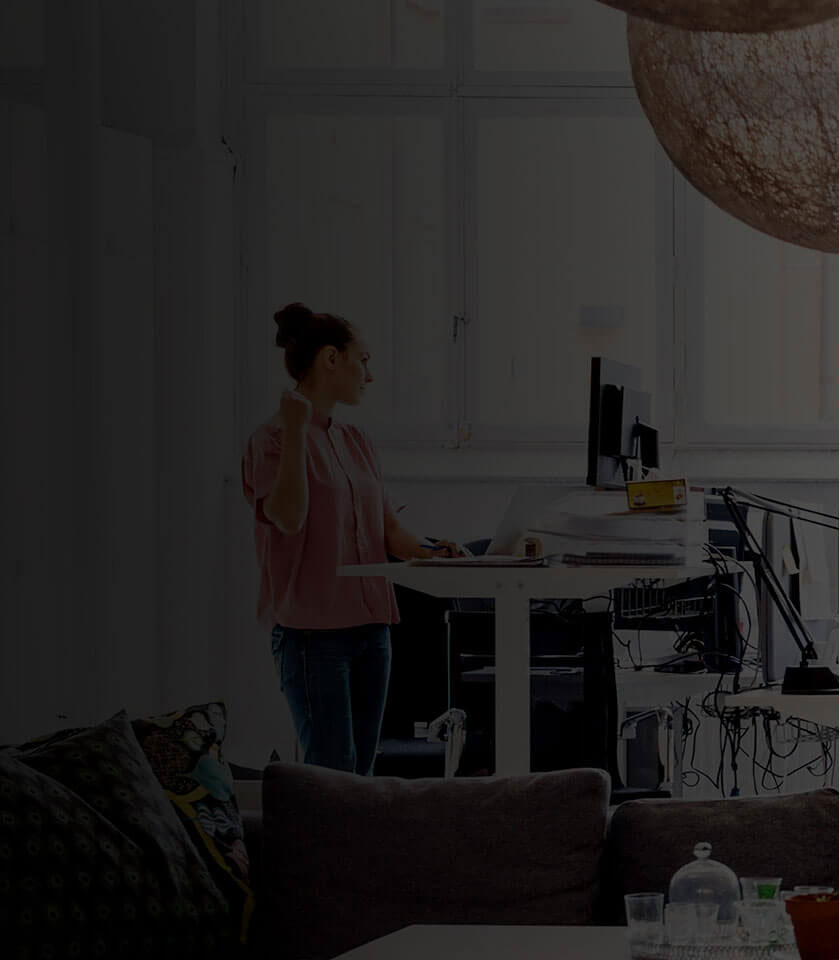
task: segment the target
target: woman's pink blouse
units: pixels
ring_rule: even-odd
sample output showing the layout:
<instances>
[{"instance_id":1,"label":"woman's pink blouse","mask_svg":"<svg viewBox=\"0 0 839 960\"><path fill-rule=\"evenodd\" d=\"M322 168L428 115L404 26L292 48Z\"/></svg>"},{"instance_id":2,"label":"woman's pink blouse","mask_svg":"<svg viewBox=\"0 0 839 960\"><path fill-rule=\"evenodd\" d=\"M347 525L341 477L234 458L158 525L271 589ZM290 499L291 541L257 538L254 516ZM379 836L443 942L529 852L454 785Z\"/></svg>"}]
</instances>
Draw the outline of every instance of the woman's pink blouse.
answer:
<instances>
[{"instance_id":1,"label":"woman's pink blouse","mask_svg":"<svg viewBox=\"0 0 839 960\"><path fill-rule=\"evenodd\" d=\"M341 565L387 561L384 531L386 517L394 515L385 491L375 450L365 432L357 427L339 423L314 412L308 428L306 459L310 506L302 529L296 534L284 533L266 518L261 504L274 485L282 446L282 430L278 413L257 429L250 438L242 463L243 492L254 513L255 545L260 568L260 581L257 610L259 622L268 629L278 623L290 628L333 629L373 623L398 623L399 617L391 581L381 577L338 576L335 569Z\"/></svg>"}]
</instances>

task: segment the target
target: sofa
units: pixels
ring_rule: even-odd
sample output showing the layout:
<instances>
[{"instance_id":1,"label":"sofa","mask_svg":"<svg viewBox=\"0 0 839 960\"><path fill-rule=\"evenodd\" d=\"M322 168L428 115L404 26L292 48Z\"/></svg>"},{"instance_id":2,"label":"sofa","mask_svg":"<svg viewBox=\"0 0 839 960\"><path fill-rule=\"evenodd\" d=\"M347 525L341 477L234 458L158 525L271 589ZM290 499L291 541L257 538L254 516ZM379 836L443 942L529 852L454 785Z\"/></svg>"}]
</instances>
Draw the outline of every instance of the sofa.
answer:
<instances>
[{"instance_id":1,"label":"sofa","mask_svg":"<svg viewBox=\"0 0 839 960\"><path fill-rule=\"evenodd\" d=\"M714 855L740 875L783 875L785 886L839 882L839 792L828 788L798 795L694 801L640 799L609 808L610 782L605 771L584 768L514 777L426 778L365 777L295 763L271 762L262 772L259 809L252 809L255 783L237 793L250 801L240 807L223 750L226 715L223 704L199 704L169 714L130 719L122 712L96 725L59 731L37 740L0 749L0 921L5 957L168 957L191 958L268 957L295 960L324 960L411 923L623 924L622 894L642 890L666 891L673 871L690 860L697 841L711 841Z\"/></svg>"},{"instance_id":2,"label":"sofa","mask_svg":"<svg viewBox=\"0 0 839 960\"><path fill-rule=\"evenodd\" d=\"M367 778L288 762L267 765L262 786L262 812L243 811L256 901L250 947L256 954L298 960L324 960L411 923L624 924L623 894L645 890L667 892L672 873L693 859L693 848L699 840L712 843L712 855L741 875L782 875L785 889L798 884L839 884L839 791L827 788L800 794L702 800L640 799L609 808L609 777L604 771L586 768L513 777L434 779Z\"/></svg>"}]
</instances>

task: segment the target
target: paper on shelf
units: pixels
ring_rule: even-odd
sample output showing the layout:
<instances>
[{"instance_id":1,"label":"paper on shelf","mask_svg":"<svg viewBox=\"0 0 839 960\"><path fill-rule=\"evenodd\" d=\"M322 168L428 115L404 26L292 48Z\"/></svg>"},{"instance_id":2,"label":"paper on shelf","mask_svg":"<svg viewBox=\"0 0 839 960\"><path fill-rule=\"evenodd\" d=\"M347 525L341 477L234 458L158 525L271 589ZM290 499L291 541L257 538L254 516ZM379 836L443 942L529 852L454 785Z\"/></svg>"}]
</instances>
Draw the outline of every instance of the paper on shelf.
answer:
<instances>
[{"instance_id":1,"label":"paper on shelf","mask_svg":"<svg viewBox=\"0 0 839 960\"><path fill-rule=\"evenodd\" d=\"M827 550L828 536L836 550L836 535L822 527L793 517L792 523L799 555L801 617L806 620L830 619L836 611L832 593Z\"/></svg>"}]
</instances>

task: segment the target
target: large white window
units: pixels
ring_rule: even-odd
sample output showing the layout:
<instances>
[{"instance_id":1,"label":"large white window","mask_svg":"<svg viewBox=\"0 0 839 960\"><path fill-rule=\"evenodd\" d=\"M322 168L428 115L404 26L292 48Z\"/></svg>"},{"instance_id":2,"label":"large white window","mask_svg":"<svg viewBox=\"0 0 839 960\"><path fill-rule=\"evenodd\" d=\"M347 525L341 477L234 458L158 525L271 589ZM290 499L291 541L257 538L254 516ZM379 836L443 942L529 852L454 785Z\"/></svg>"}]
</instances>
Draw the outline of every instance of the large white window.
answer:
<instances>
[{"instance_id":1,"label":"large white window","mask_svg":"<svg viewBox=\"0 0 839 960\"><path fill-rule=\"evenodd\" d=\"M594 354L614 357L643 368L646 388L656 396L660 426L668 427L670 358L666 343L672 308L667 251L672 218L669 172L649 127L634 100L613 98L592 100L561 98L545 100L484 99L468 103L469 174L474 180L467 209L468 316L466 418L472 424L474 441L578 441L588 416L589 360Z\"/></svg>"},{"instance_id":2,"label":"large white window","mask_svg":"<svg viewBox=\"0 0 839 960\"><path fill-rule=\"evenodd\" d=\"M666 439L670 436L672 173L635 99L628 73L622 15L588 0L536 3L363 3L356 6L264 0L249 25L247 178L248 326L245 336L245 421L251 422L276 404L279 357L271 348L271 311L292 299L345 315L362 326L373 353L374 390L356 416L381 440L502 445L586 440L589 356L600 354L642 366Z\"/></svg>"},{"instance_id":3,"label":"large white window","mask_svg":"<svg viewBox=\"0 0 839 960\"><path fill-rule=\"evenodd\" d=\"M839 337L835 331L839 315L839 257L781 242L746 225L685 186L684 299L681 312L686 346L684 439L689 442L756 444L817 443L835 444L839 413Z\"/></svg>"},{"instance_id":4,"label":"large white window","mask_svg":"<svg viewBox=\"0 0 839 960\"><path fill-rule=\"evenodd\" d=\"M244 424L274 404L279 357L270 351L271 311L295 298L362 322L374 355L375 391L358 415L381 441L458 444L502 451L552 448L578 458L586 437L589 357L598 355L639 366L654 398L654 421L675 447L831 444L839 412L839 337L832 330L839 297L839 260L775 241L729 217L684 183L660 147L634 93L627 55L624 15L594 0L368 0L352 5L333 0L262 0L247 11L245 97L249 105L247 173L248 328L243 356L246 376Z\"/></svg>"},{"instance_id":5,"label":"large white window","mask_svg":"<svg viewBox=\"0 0 839 960\"><path fill-rule=\"evenodd\" d=\"M446 100L302 97L284 100L266 99L253 125L250 172L254 215L249 243L255 269L248 339L256 375L250 384L262 413L276 403L276 372L280 367L279 352L272 348L272 312L286 303L300 300L314 309L343 315L358 327L369 344L374 382L367 401L351 417L371 428L381 440L441 440L454 425L455 403L451 389L455 373L451 336L452 304L459 296L453 285L450 216L451 207L448 157L452 108Z\"/></svg>"}]
</instances>

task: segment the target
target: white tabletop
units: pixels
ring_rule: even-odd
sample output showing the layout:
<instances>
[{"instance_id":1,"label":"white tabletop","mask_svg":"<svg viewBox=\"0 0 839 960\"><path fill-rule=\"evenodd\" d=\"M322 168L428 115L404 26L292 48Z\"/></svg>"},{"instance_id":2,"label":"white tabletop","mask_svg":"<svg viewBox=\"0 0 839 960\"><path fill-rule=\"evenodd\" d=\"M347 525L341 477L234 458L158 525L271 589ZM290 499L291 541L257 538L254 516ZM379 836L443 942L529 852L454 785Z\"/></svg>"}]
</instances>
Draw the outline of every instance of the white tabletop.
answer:
<instances>
[{"instance_id":1,"label":"white tabletop","mask_svg":"<svg viewBox=\"0 0 839 960\"><path fill-rule=\"evenodd\" d=\"M342 954L339 960L510 960L515 957L534 960L630 960L626 927L502 925L413 925Z\"/></svg>"},{"instance_id":2,"label":"white tabletop","mask_svg":"<svg viewBox=\"0 0 839 960\"><path fill-rule=\"evenodd\" d=\"M706 564L687 566L595 566L591 567L569 566L499 566L413 565L407 562L384 562L372 564L345 565L338 568L337 573L342 576L384 576L398 583L435 596L469 598L493 596L498 588L517 587L525 589L530 598L581 599L631 584L637 579L674 581L706 576L713 572L712 567Z\"/></svg>"}]
</instances>

